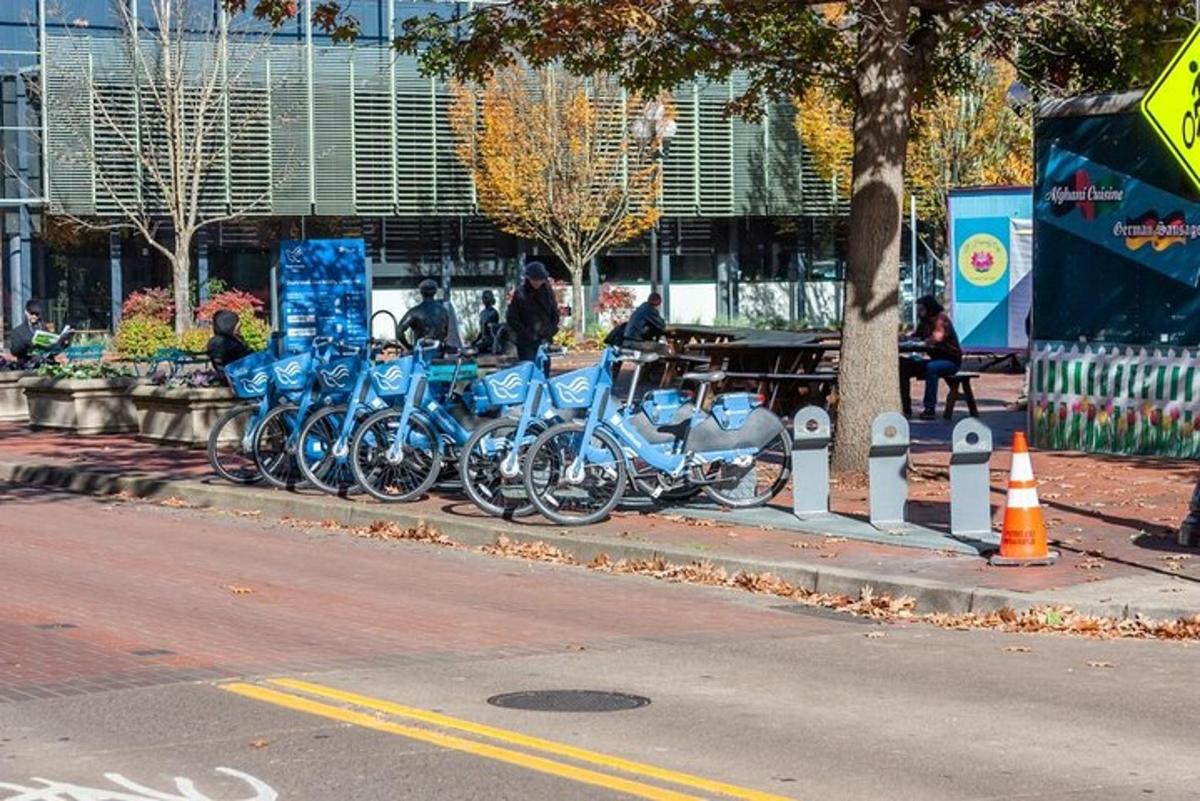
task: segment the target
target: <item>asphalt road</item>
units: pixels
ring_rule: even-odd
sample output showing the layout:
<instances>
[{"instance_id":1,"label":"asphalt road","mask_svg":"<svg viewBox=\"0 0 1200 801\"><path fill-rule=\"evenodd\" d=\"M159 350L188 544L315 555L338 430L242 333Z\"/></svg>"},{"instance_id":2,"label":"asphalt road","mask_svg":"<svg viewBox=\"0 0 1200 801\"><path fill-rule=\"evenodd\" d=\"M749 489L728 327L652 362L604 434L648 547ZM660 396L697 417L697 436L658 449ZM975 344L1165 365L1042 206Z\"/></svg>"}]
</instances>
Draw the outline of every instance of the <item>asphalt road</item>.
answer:
<instances>
[{"instance_id":1,"label":"asphalt road","mask_svg":"<svg viewBox=\"0 0 1200 801\"><path fill-rule=\"evenodd\" d=\"M0 487L0 800L189 801L432 799L781 798L860 801L864 799L1194 799L1200 796L1196 646L1158 642L1111 642L878 625L781 605L778 599L512 560L412 543L384 543L248 517L122 503ZM614 713L542 712L506 709L486 703L495 694L548 689L617 690L650 698L649 706Z\"/></svg>"}]
</instances>

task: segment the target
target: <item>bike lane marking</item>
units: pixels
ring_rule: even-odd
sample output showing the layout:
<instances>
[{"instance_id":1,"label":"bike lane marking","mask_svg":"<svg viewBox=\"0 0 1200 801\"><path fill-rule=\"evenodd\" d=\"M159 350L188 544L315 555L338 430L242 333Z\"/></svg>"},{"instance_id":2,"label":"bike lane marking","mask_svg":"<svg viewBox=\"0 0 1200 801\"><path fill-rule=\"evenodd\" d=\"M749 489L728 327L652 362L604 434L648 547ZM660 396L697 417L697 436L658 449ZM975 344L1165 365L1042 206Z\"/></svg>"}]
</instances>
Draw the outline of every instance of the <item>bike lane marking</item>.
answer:
<instances>
[{"instance_id":1,"label":"bike lane marking","mask_svg":"<svg viewBox=\"0 0 1200 801\"><path fill-rule=\"evenodd\" d=\"M439 747L510 764L530 770L655 801L704 801L700 797L689 795L531 755L442 733L389 722L369 714L327 704L275 690L239 682L220 685L221 689L249 698L277 706L427 743Z\"/></svg>"},{"instance_id":2,"label":"bike lane marking","mask_svg":"<svg viewBox=\"0 0 1200 801\"><path fill-rule=\"evenodd\" d=\"M744 801L791 801L786 797L722 782L593 751L514 731L445 715L335 688L290 678L267 679L268 684L283 688L446 729L461 731L508 745L521 747L594 765L612 771L617 771ZM671 794L671 798L690 798L677 794ZM298 697L279 693L288 698ZM607 778L607 774L594 774ZM424 733L425 729L414 729Z\"/></svg>"}]
</instances>

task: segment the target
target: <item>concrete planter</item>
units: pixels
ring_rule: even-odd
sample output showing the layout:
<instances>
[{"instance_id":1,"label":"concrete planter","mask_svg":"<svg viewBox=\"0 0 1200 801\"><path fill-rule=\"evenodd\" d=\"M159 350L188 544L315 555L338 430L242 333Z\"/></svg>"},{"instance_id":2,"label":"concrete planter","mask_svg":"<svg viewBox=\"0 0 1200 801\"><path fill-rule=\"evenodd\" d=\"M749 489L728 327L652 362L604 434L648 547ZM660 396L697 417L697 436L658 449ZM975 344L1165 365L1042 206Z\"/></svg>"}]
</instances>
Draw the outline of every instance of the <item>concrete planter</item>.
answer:
<instances>
[{"instance_id":1,"label":"concrete planter","mask_svg":"<svg viewBox=\"0 0 1200 801\"><path fill-rule=\"evenodd\" d=\"M98 379L73 379L40 377L35 376L22 378L17 385L24 391L28 412L29 424L32 428L68 431L80 435L136 432L138 427L135 411L129 392L138 382L136 378L126 377Z\"/></svg>"},{"instance_id":2,"label":"concrete planter","mask_svg":"<svg viewBox=\"0 0 1200 801\"><path fill-rule=\"evenodd\" d=\"M136 413L139 438L154 442L195 447L206 447L211 429L221 414L239 402L229 388L172 388L157 386L138 386L130 394Z\"/></svg>"},{"instance_id":3,"label":"concrete planter","mask_svg":"<svg viewBox=\"0 0 1200 801\"><path fill-rule=\"evenodd\" d=\"M22 379L32 375L31 371L0 371L0 422L24 422L28 420L28 409L23 389L17 383Z\"/></svg>"}]
</instances>

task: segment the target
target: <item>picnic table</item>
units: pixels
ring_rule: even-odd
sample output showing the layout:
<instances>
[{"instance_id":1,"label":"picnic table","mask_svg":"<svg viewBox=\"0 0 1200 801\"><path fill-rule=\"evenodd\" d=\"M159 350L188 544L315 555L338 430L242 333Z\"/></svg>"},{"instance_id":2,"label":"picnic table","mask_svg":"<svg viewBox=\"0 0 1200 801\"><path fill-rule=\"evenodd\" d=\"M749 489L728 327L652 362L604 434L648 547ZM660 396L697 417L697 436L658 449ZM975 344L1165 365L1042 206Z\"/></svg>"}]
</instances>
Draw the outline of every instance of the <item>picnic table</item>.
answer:
<instances>
[{"instance_id":1,"label":"picnic table","mask_svg":"<svg viewBox=\"0 0 1200 801\"><path fill-rule=\"evenodd\" d=\"M700 364L725 373L725 379L715 388L718 392L740 387L749 388L763 396L766 404L779 414L789 415L801 406L810 403L826 406L836 394L836 373L823 367L826 357L840 350L840 335L831 331L800 332L695 326L668 326L667 336L676 351L666 360L693 369ZM664 383L672 377L669 372L664 378Z\"/></svg>"}]
</instances>

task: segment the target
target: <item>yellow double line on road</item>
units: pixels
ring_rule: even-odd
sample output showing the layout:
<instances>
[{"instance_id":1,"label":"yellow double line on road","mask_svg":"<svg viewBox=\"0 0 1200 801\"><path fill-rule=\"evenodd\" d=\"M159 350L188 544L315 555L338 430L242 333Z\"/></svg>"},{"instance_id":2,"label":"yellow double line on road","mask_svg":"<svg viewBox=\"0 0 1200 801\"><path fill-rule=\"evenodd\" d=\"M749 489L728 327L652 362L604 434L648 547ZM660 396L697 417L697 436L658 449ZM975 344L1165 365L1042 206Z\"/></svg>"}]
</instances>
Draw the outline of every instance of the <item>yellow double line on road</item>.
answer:
<instances>
[{"instance_id":1,"label":"yellow double line on road","mask_svg":"<svg viewBox=\"0 0 1200 801\"><path fill-rule=\"evenodd\" d=\"M266 703L416 740L440 747L506 763L534 771L655 801L702 801L700 797L528 753L534 751L598 767L609 771L637 776L722 797L758 801L790 801L784 797L596 752L549 740L296 679L281 678L266 681L267 686L238 682L222 685L222 689ZM523 751L427 728L403 724L381 717L386 716L468 734L505 745L528 749ZM314 698L338 702L336 706Z\"/></svg>"}]
</instances>

